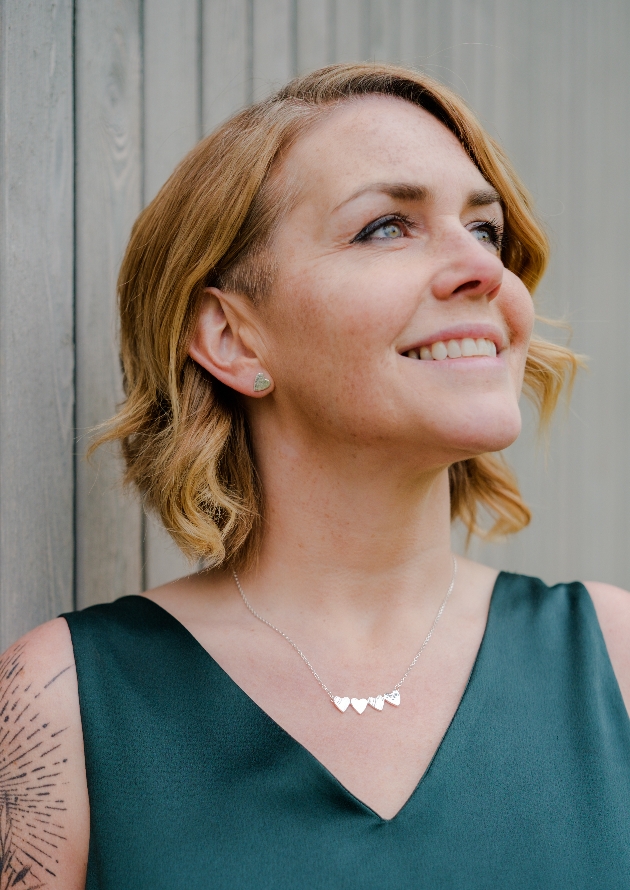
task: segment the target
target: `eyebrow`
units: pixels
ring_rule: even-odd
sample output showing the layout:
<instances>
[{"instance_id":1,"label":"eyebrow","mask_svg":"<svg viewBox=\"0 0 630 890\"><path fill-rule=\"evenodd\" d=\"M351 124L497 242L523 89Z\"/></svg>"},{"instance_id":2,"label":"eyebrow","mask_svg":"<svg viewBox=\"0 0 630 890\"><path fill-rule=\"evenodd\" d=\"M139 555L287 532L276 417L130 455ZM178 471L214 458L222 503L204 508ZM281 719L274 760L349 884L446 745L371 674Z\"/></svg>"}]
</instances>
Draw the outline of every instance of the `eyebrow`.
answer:
<instances>
[{"instance_id":1,"label":"eyebrow","mask_svg":"<svg viewBox=\"0 0 630 890\"><path fill-rule=\"evenodd\" d=\"M501 203L501 195L493 188L490 188L473 191L469 196L467 202L467 207L477 207L486 206L495 203Z\"/></svg>"},{"instance_id":2,"label":"eyebrow","mask_svg":"<svg viewBox=\"0 0 630 890\"><path fill-rule=\"evenodd\" d=\"M367 193L378 193L387 195L393 199L410 202L426 203L434 199L435 194L429 187L405 183L376 182L362 187L336 206L333 213L350 202ZM466 203L466 207L479 207L501 202L500 194L493 188L475 190L469 194Z\"/></svg>"},{"instance_id":3,"label":"eyebrow","mask_svg":"<svg viewBox=\"0 0 630 890\"><path fill-rule=\"evenodd\" d=\"M433 197L433 193L428 187L404 183L375 182L362 187L341 202L335 209L335 212L347 204L367 193L376 193L385 194L394 199L412 202L426 202Z\"/></svg>"}]
</instances>

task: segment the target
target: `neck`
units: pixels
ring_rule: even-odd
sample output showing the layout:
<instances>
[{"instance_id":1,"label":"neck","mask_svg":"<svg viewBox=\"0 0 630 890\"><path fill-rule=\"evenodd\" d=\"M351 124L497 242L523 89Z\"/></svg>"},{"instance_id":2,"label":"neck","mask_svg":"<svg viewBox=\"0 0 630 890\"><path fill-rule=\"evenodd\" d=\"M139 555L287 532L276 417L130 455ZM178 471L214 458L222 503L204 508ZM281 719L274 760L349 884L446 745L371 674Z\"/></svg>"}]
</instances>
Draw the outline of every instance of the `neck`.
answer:
<instances>
[{"instance_id":1,"label":"neck","mask_svg":"<svg viewBox=\"0 0 630 890\"><path fill-rule=\"evenodd\" d=\"M421 608L429 613L443 597L452 571L450 540L450 505L447 470L443 468L420 473L403 472L397 462L387 457L341 448L314 451L287 441L287 436L260 451L259 466L265 497L265 529L257 562L245 576L245 585L254 592L258 606L277 617L300 614L303 620L333 621L340 627L382 627L390 615Z\"/></svg>"}]
</instances>

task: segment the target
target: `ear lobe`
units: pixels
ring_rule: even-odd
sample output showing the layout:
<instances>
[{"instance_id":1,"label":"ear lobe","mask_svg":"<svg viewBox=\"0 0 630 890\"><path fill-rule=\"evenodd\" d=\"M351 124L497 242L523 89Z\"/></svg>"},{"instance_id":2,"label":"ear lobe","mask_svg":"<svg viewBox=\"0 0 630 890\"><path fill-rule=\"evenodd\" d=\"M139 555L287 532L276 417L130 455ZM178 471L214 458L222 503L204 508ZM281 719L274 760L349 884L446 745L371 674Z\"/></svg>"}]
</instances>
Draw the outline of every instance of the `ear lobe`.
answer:
<instances>
[{"instance_id":1,"label":"ear lobe","mask_svg":"<svg viewBox=\"0 0 630 890\"><path fill-rule=\"evenodd\" d=\"M254 343L259 339L252 328L254 321L244 304L245 298L238 294L230 294L213 287L205 289L198 315L195 330L189 346L189 355L212 375L229 387L243 394L251 396L263 396L274 388L267 370L263 376L270 382L261 390L260 385L263 363L257 353L249 344Z\"/></svg>"}]
</instances>

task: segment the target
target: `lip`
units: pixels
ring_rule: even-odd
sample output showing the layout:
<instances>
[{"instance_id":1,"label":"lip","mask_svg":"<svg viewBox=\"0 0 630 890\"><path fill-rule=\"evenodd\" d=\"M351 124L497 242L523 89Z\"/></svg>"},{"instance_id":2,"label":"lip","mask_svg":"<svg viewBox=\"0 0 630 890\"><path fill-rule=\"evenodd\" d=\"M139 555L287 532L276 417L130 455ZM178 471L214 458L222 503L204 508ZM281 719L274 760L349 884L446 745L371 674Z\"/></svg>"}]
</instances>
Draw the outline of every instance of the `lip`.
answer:
<instances>
[{"instance_id":1,"label":"lip","mask_svg":"<svg viewBox=\"0 0 630 890\"><path fill-rule=\"evenodd\" d=\"M494 342L498 354L508 346L508 338L497 326L485 324L469 324L461 323L437 331L398 350L400 355L414 349L418 350L424 346L428 346L439 341L446 342L452 339L461 340L465 338L478 339L483 338Z\"/></svg>"}]
</instances>

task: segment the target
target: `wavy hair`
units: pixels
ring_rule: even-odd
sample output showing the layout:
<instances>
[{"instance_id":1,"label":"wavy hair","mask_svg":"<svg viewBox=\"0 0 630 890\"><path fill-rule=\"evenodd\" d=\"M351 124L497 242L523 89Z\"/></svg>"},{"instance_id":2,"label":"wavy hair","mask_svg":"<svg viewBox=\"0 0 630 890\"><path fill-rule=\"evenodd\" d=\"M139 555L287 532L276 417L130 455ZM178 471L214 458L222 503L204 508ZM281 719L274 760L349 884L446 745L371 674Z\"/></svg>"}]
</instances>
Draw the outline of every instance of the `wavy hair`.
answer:
<instances>
[{"instance_id":1,"label":"wavy hair","mask_svg":"<svg viewBox=\"0 0 630 890\"><path fill-rule=\"evenodd\" d=\"M435 116L456 136L475 165L500 194L506 219L502 261L533 293L548 261L548 241L533 211L532 202L502 149L485 131L461 98L423 73L390 65L338 64L295 79L274 95L236 114L198 144L181 163L134 224L118 281L122 362L126 400L91 450L106 441L120 441L126 464L125 482L135 484L148 508L158 513L166 528L187 557L204 559L208 565L246 563L257 549L264 506L245 412L238 397L189 358L188 351L204 286L212 283L242 291L255 302L264 298L274 274L265 248L287 204L269 172L280 154L315 119L336 103L368 94L385 94L416 104ZM517 532L530 521L530 512L521 497L515 477L500 455L484 454L450 466L451 516L462 520L470 532L489 537ZM571 385L581 360L569 349L534 337L529 346L523 388L536 405L543 425L549 420L565 384ZM479 507L492 516L493 526L484 531L478 522Z\"/></svg>"}]
</instances>

